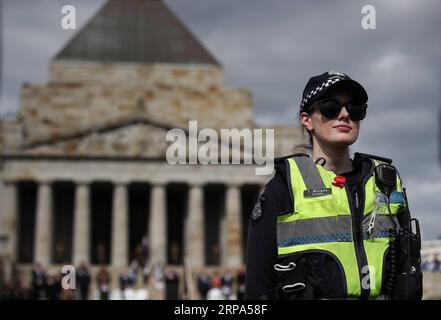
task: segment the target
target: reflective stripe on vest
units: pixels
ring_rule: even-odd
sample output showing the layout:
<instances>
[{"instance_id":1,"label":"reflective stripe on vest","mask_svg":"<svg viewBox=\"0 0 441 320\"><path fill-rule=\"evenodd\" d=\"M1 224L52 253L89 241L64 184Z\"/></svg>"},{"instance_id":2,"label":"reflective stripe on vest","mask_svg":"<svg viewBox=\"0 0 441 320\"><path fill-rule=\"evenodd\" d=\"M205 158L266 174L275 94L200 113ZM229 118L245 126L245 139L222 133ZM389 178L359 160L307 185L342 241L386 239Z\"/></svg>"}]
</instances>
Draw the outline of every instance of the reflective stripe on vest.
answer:
<instances>
[{"instance_id":1,"label":"reflective stripe on vest","mask_svg":"<svg viewBox=\"0 0 441 320\"><path fill-rule=\"evenodd\" d=\"M337 259L346 282L345 285L348 296L360 296L362 279L353 240L352 220L348 197L345 188L341 188L331 185L336 174L316 164L309 157L294 157L287 160L290 177L290 183L294 204L293 212L279 216L277 220L277 233L278 253L280 257L290 254L312 250L326 252ZM375 206L375 193L381 192L375 183L375 178L372 173L367 179L365 186L365 197L362 226L363 236L363 243L370 272L370 296L376 296L380 294L383 274L383 260L389 245L391 235L390 230L394 225L385 204L377 204L374 227L371 233L367 232ZM400 197L401 189L401 182L397 174L397 190L390 197L392 214L394 215L404 209L404 200ZM373 166L379 165L379 161L371 159ZM393 216L394 221L398 225L397 216Z\"/></svg>"},{"instance_id":2,"label":"reflective stripe on vest","mask_svg":"<svg viewBox=\"0 0 441 320\"><path fill-rule=\"evenodd\" d=\"M288 247L294 245L301 244L318 243L344 241L352 241L351 226L351 217L347 215L335 216L297 220L285 223L280 223L277 225L278 243L279 247Z\"/></svg>"}]
</instances>

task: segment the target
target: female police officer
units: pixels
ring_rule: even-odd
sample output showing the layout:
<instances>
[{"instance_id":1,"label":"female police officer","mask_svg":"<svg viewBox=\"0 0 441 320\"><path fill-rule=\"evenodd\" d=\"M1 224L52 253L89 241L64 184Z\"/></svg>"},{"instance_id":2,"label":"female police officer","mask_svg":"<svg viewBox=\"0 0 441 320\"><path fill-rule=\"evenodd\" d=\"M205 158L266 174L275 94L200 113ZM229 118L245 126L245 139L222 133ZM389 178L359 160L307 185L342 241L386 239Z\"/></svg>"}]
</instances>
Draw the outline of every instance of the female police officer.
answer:
<instances>
[{"instance_id":1,"label":"female police officer","mask_svg":"<svg viewBox=\"0 0 441 320\"><path fill-rule=\"evenodd\" d=\"M276 159L276 175L266 186L251 215L247 249L246 298L251 299L344 299L421 298L421 273L419 267L419 238L412 230L406 195L399 176L390 159L359 153L350 158L349 146L355 142L359 134L360 122L366 116L368 95L361 85L343 73L330 71L310 78L304 90L299 113L302 129L308 132L312 149L311 156L304 154L296 154ZM406 246L412 236L414 245L412 258Z\"/></svg>"}]
</instances>

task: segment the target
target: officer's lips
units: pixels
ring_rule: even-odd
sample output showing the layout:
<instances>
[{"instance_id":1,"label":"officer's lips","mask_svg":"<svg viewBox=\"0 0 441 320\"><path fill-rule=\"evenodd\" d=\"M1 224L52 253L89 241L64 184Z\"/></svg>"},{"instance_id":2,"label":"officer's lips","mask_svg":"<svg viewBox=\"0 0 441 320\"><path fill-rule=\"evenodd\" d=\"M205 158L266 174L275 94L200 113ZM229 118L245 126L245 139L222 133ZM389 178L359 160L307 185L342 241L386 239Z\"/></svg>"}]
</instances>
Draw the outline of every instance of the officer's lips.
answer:
<instances>
[{"instance_id":1,"label":"officer's lips","mask_svg":"<svg viewBox=\"0 0 441 320\"><path fill-rule=\"evenodd\" d=\"M344 132L348 132L352 130L353 129L349 126L345 125L337 125L339 126L335 126L333 127L340 131Z\"/></svg>"}]
</instances>

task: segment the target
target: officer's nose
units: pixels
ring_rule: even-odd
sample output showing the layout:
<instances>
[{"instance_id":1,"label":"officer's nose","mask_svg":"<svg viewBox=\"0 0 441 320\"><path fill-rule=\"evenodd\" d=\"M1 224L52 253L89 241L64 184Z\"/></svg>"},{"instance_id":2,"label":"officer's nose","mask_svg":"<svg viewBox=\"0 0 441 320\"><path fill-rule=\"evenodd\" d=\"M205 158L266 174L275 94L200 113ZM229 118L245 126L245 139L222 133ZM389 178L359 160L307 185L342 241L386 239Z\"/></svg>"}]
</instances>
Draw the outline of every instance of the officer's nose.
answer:
<instances>
[{"instance_id":1,"label":"officer's nose","mask_svg":"<svg viewBox=\"0 0 441 320\"><path fill-rule=\"evenodd\" d=\"M349 118L349 114L345 106L343 106L338 117L338 119L347 119Z\"/></svg>"}]
</instances>

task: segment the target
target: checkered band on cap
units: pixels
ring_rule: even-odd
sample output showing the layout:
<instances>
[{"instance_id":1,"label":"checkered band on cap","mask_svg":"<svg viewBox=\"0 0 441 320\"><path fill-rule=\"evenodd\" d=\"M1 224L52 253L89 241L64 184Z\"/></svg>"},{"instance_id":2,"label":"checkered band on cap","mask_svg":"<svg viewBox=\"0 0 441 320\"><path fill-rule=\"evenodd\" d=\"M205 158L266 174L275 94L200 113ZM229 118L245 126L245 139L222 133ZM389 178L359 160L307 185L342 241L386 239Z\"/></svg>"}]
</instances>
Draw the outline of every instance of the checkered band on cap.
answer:
<instances>
[{"instance_id":1,"label":"checkered band on cap","mask_svg":"<svg viewBox=\"0 0 441 320\"><path fill-rule=\"evenodd\" d=\"M305 106L311 98L319 92L333 84L337 82L346 79L342 77L341 78L337 77L333 77L324 82L320 85L314 89L310 91L310 93L305 96L302 100L301 105L300 103L300 108L303 112Z\"/></svg>"}]
</instances>

